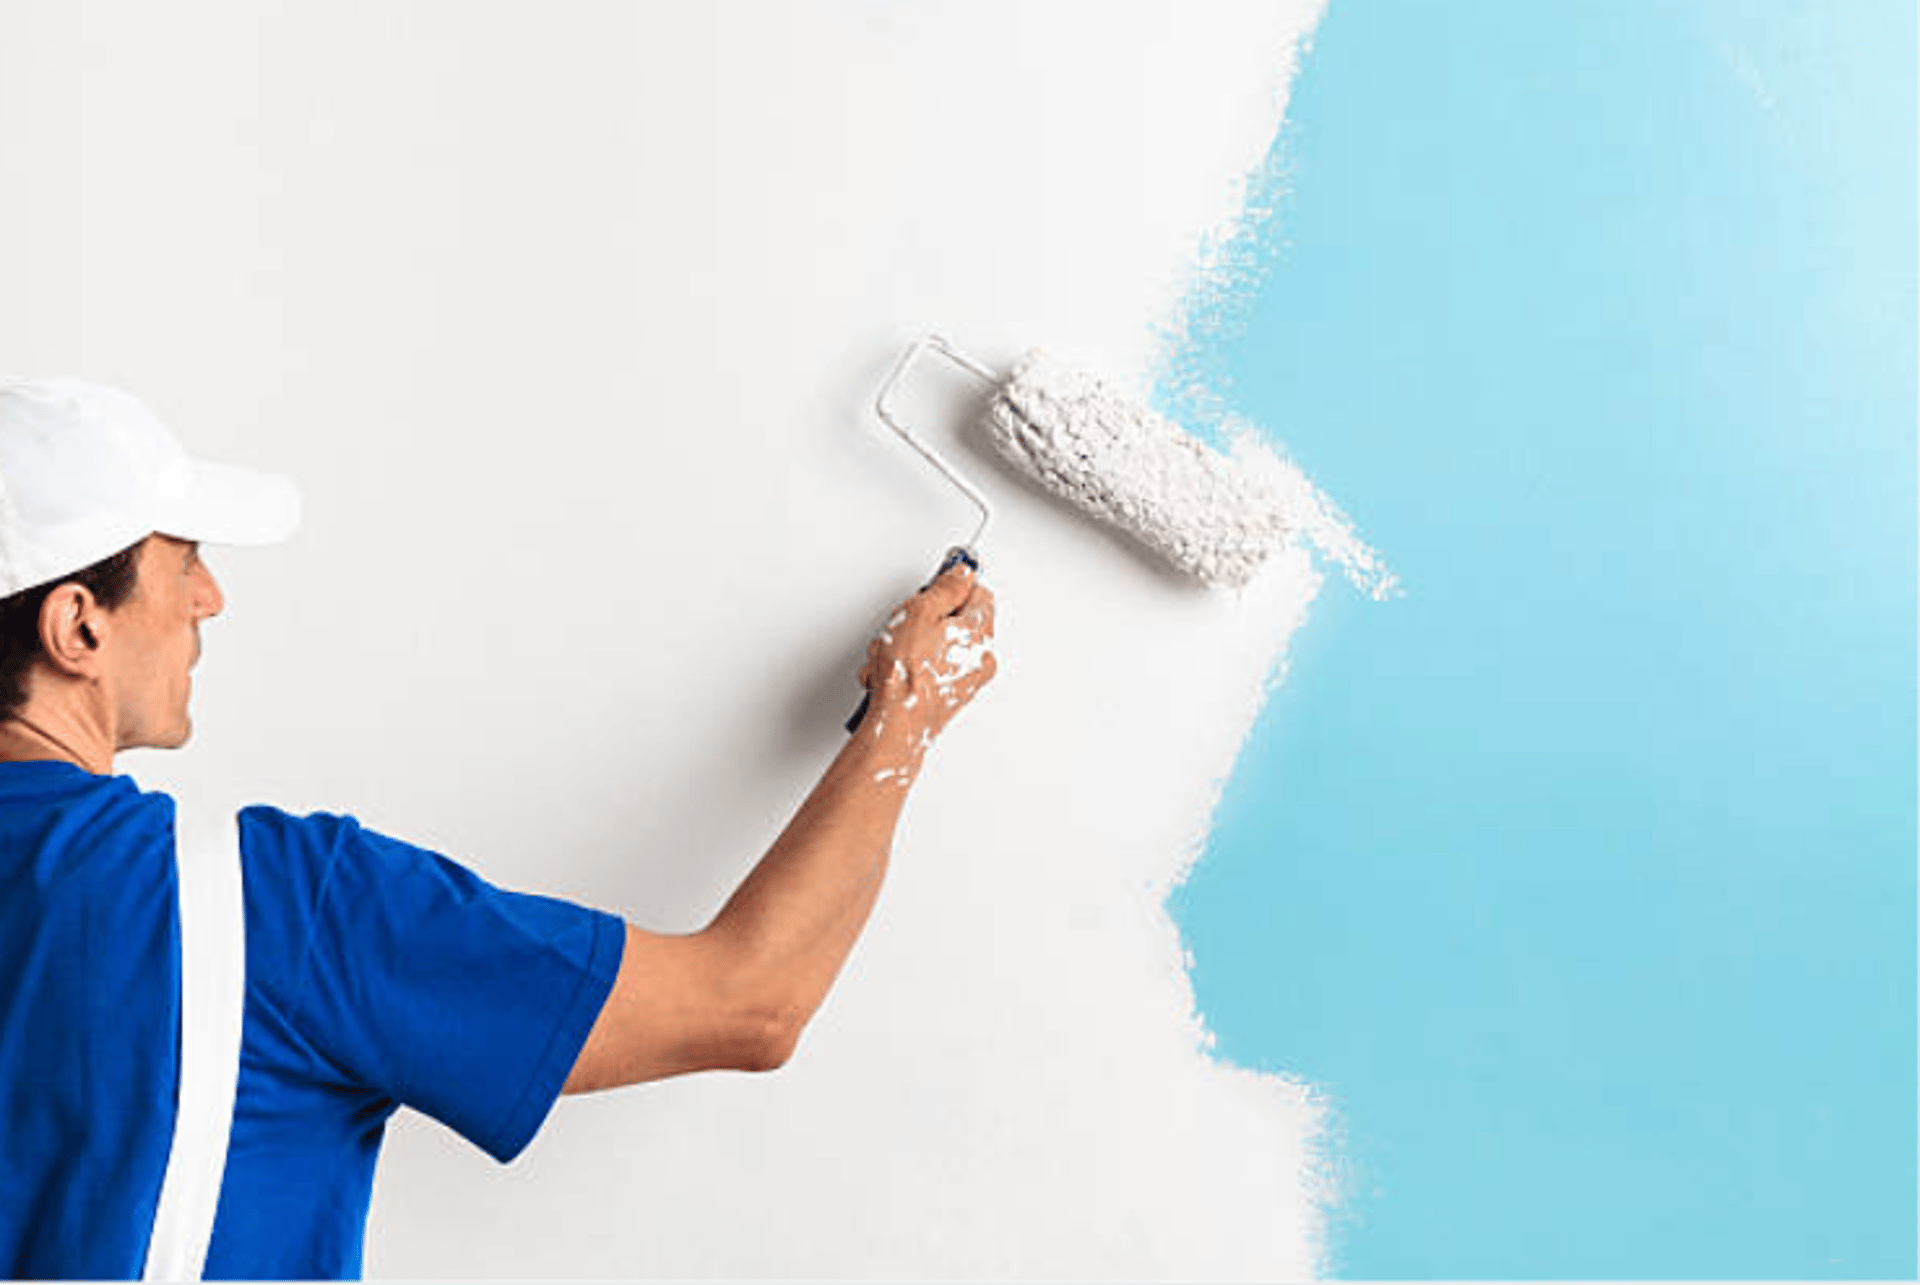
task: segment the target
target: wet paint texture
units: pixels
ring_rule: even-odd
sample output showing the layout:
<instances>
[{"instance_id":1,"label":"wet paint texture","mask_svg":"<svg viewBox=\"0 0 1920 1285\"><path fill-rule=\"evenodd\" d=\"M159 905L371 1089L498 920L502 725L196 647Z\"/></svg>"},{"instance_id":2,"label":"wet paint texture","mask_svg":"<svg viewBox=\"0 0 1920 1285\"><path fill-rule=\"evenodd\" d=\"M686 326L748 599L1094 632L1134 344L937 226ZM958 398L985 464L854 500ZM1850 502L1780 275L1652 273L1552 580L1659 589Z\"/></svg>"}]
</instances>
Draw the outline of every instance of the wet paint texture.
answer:
<instances>
[{"instance_id":1,"label":"wet paint texture","mask_svg":"<svg viewBox=\"0 0 1920 1285\"><path fill-rule=\"evenodd\" d=\"M1193 951L1197 995L1225 1061L1296 1074L1326 1090L1340 1116L1347 1195L1330 1231L1336 1273L1356 1277L1911 1277L1916 1273L1915 12L1909 3L1334 3L1304 64L1275 162L1289 192L1261 239L1269 273L1251 296L1227 301L1189 363L1277 438L1395 566L1405 596L1374 603L1329 580L1225 792L1210 848L1172 904Z\"/></svg>"}]
</instances>

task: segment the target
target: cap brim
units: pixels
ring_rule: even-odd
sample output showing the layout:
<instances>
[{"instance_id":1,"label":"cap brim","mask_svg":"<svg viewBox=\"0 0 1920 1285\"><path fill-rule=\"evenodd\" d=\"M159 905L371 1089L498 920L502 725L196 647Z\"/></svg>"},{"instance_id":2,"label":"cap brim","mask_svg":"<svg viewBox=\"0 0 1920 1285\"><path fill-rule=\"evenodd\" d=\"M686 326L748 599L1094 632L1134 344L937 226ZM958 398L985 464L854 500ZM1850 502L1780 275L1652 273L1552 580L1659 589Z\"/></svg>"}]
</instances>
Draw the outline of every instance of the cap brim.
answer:
<instances>
[{"instance_id":1,"label":"cap brim","mask_svg":"<svg viewBox=\"0 0 1920 1285\"><path fill-rule=\"evenodd\" d=\"M301 512L299 491L288 477L195 459L193 479L187 490L158 514L154 530L176 538L220 545L267 545L285 540L299 527Z\"/></svg>"}]
</instances>

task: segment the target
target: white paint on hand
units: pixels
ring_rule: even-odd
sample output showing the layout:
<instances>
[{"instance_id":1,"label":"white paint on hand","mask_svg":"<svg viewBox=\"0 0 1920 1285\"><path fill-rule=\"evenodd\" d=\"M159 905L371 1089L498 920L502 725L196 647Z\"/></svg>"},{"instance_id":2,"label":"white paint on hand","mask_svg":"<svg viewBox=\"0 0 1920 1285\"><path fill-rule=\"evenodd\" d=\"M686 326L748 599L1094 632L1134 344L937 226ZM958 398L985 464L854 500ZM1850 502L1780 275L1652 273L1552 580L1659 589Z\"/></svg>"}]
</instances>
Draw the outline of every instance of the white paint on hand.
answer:
<instances>
[{"instance_id":1,"label":"white paint on hand","mask_svg":"<svg viewBox=\"0 0 1920 1285\"><path fill-rule=\"evenodd\" d=\"M945 629L945 640L948 645L941 658L946 670L937 676L941 688L950 688L962 679L980 669L991 649L990 641L979 636L965 626L950 622Z\"/></svg>"}]
</instances>

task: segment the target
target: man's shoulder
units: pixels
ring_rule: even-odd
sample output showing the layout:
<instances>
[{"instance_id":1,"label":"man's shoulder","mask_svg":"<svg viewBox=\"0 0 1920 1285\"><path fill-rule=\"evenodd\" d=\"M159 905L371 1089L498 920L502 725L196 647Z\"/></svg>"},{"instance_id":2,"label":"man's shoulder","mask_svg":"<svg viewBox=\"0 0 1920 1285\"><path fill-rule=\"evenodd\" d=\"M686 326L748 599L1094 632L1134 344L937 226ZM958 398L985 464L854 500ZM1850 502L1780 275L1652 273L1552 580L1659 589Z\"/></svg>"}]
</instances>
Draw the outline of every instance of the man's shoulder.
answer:
<instances>
[{"instance_id":1,"label":"man's shoulder","mask_svg":"<svg viewBox=\"0 0 1920 1285\"><path fill-rule=\"evenodd\" d=\"M151 855L164 846L170 831L172 806L165 794L141 790L129 777L91 774L73 764L32 761L0 763L0 879L17 889L19 882L40 883L28 873L60 871L59 886L70 893L96 879L111 886L154 864Z\"/></svg>"},{"instance_id":2,"label":"man's shoulder","mask_svg":"<svg viewBox=\"0 0 1920 1285\"><path fill-rule=\"evenodd\" d=\"M245 803L233 807L244 841L287 845L291 844L331 849L354 837L362 828L357 818L350 814L325 811L296 812L268 803Z\"/></svg>"}]
</instances>

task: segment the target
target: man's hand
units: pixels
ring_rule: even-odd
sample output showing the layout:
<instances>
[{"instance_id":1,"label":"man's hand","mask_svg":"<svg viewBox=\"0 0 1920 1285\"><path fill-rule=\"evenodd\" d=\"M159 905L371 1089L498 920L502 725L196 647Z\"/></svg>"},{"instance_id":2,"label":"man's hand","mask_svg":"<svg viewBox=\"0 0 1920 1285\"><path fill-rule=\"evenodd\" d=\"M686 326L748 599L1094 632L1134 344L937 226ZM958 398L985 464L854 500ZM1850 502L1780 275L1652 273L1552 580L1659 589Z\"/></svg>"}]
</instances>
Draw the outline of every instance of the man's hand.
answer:
<instances>
[{"instance_id":1,"label":"man's hand","mask_svg":"<svg viewBox=\"0 0 1920 1285\"><path fill-rule=\"evenodd\" d=\"M961 561L904 603L870 644L858 680L870 692L873 714L864 731L877 739L903 723L915 762L951 720L998 672L993 650L994 596Z\"/></svg>"}]
</instances>

